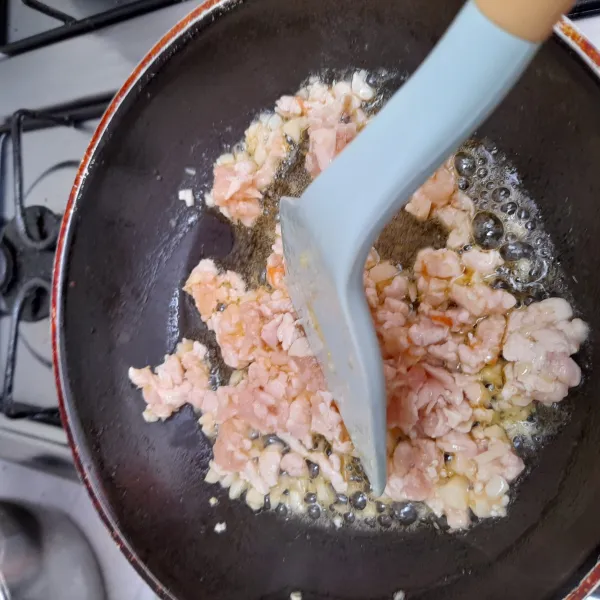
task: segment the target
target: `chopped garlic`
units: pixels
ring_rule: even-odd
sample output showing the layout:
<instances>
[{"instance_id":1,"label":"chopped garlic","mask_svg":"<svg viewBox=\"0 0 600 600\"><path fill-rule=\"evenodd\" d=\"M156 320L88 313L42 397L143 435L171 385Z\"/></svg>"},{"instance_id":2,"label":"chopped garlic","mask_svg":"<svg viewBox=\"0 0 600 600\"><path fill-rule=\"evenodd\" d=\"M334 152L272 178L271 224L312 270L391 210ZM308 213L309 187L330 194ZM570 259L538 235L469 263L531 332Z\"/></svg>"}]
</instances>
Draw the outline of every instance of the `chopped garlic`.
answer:
<instances>
[{"instance_id":1,"label":"chopped garlic","mask_svg":"<svg viewBox=\"0 0 600 600\"><path fill-rule=\"evenodd\" d=\"M269 119L267 124L269 128L273 131L275 131L279 129L283 126L283 121L280 115L276 114L273 114Z\"/></svg>"},{"instance_id":2,"label":"chopped garlic","mask_svg":"<svg viewBox=\"0 0 600 600\"><path fill-rule=\"evenodd\" d=\"M210 484L215 483L216 483L221 479L220 475L217 471L212 468L210 468L207 473L205 477L205 481Z\"/></svg>"},{"instance_id":3,"label":"chopped garlic","mask_svg":"<svg viewBox=\"0 0 600 600\"><path fill-rule=\"evenodd\" d=\"M234 371L233 371L230 377L229 384L231 386L235 386L237 385L243 380L244 376L244 371L240 370L236 370Z\"/></svg>"},{"instance_id":4,"label":"chopped garlic","mask_svg":"<svg viewBox=\"0 0 600 600\"><path fill-rule=\"evenodd\" d=\"M236 478L229 488L229 495L230 499L235 499L239 498L246 489L247 485L245 481L240 478Z\"/></svg>"},{"instance_id":5,"label":"chopped garlic","mask_svg":"<svg viewBox=\"0 0 600 600\"><path fill-rule=\"evenodd\" d=\"M209 499L209 503L211 507L217 506L219 502L217 498L216 497L212 497Z\"/></svg>"},{"instance_id":6,"label":"chopped garlic","mask_svg":"<svg viewBox=\"0 0 600 600\"><path fill-rule=\"evenodd\" d=\"M235 162L235 158L233 154L231 153L226 153L217 158L216 163L215 161L216 166L218 166L226 164L231 164Z\"/></svg>"},{"instance_id":7,"label":"chopped garlic","mask_svg":"<svg viewBox=\"0 0 600 600\"><path fill-rule=\"evenodd\" d=\"M150 408L145 408L147 409L143 411L142 415L145 421L149 423L153 423L158 421L159 419L152 411Z\"/></svg>"},{"instance_id":8,"label":"chopped garlic","mask_svg":"<svg viewBox=\"0 0 600 600\"><path fill-rule=\"evenodd\" d=\"M290 491L289 496L289 501L292 511L298 513L303 513L307 510L303 499L303 495L297 490L295 489Z\"/></svg>"},{"instance_id":9,"label":"chopped garlic","mask_svg":"<svg viewBox=\"0 0 600 600\"><path fill-rule=\"evenodd\" d=\"M284 134L291 138L296 144L299 143L303 132L308 126L308 119L304 117L300 117L288 121L284 124L283 129Z\"/></svg>"},{"instance_id":10,"label":"chopped garlic","mask_svg":"<svg viewBox=\"0 0 600 600\"><path fill-rule=\"evenodd\" d=\"M492 476L485 486L485 492L490 498L494 498L502 496L509 490L509 486L506 480L498 474Z\"/></svg>"},{"instance_id":11,"label":"chopped garlic","mask_svg":"<svg viewBox=\"0 0 600 600\"><path fill-rule=\"evenodd\" d=\"M262 494L252 486L248 491L246 495L246 502L250 508L256 511L261 509L264 505L264 494Z\"/></svg>"},{"instance_id":12,"label":"chopped garlic","mask_svg":"<svg viewBox=\"0 0 600 600\"><path fill-rule=\"evenodd\" d=\"M452 509L460 511L466 511L468 506L468 490L469 482L465 477L459 476L454 476L445 484L438 487L438 494L446 506Z\"/></svg>"},{"instance_id":13,"label":"chopped garlic","mask_svg":"<svg viewBox=\"0 0 600 600\"><path fill-rule=\"evenodd\" d=\"M226 489L230 487L233 483L235 481L239 478L238 477L236 473L226 473L220 482L221 486Z\"/></svg>"},{"instance_id":14,"label":"chopped garlic","mask_svg":"<svg viewBox=\"0 0 600 600\"><path fill-rule=\"evenodd\" d=\"M196 174L196 169L192 167L186 167L185 170L186 174L190 175L191 176L195 176Z\"/></svg>"},{"instance_id":15,"label":"chopped garlic","mask_svg":"<svg viewBox=\"0 0 600 600\"><path fill-rule=\"evenodd\" d=\"M401 591L397 591L393 596L393 600L405 600L406 597L405 592L400 590Z\"/></svg>"},{"instance_id":16,"label":"chopped garlic","mask_svg":"<svg viewBox=\"0 0 600 600\"><path fill-rule=\"evenodd\" d=\"M316 486L316 491L318 500L320 504L324 506L328 506L335 502L335 494L333 489L330 483L322 480L318 480Z\"/></svg>"},{"instance_id":17,"label":"chopped garlic","mask_svg":"<svg viewBox=\"0 0 600 600\"><path fill-rule=\"evenodd\" d=\"M217 523L214 528L214 531L219 534L224 532L226 529L226 523L224 522L219 522L221 523Z\"/></svg>"},{"instance_id":18,"label":"chopped garlic","mask_svg":"<svg viewBox=\"0 0 600 600\"><path fill-rule=\"evenodd\" d=\"M207 412L200 417L198 421L201 427L203 432L206 436L211 437L215 435L217 431L216 422L212 413Z\"/></svg>"},{"instance_id":19,"label":"chopped garlic","mask_svg":"<svg viewBox=\"0 0 600 600\"><path fill-rule=\"evenodd\" d=\"M281 503L282 491L278 485L276 488L271 488L269 496L270 500L271 509L275 510L280 503Z\"/></svg>"},{"instance_id":20,"label":"chopped garlic","mask_svg":"<svg viewBox=\"0 0 600 600\"><path fill-rule=\"evenodd\" d=\"M179 191L178 195L179 199L185 202L186 206L190 207L193 206L195 201L193 191L189 189L183 189Z\"/></svg>"},{"instance_id":21,"label":"chopped garlic","mask_svg":"<svg viewBox=\"0 0 600 600\"><path fill-rule=\"evenodd\" d=\"M290 600L302 600L302 595L300 591L295 591L290 594Z\"/></svg>"},{"instance_id":22,"label":"chopped garlic","mask_svg":"<svg viewBox=\"0 0 600 600\"><path fill-rule=\"evenodd\" d=\"M353 74L352 81L351 85L353 93L361 99L359 100L367 101L373 99L375 95L375 93L372 87L368 85L366 81L367 75L366 71L362 70Z\"/></svg>"}]
</instances>

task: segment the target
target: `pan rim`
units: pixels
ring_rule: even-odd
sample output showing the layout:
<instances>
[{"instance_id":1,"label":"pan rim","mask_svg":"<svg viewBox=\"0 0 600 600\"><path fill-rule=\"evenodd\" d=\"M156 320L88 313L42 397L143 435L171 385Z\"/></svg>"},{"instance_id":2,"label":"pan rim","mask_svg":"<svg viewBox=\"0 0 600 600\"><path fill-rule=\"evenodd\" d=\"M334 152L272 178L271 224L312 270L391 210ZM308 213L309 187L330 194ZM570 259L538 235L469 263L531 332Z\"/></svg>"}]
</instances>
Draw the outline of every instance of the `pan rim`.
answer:
<instances>
[{"instance_id":1,"label":"pan rim","mask_svg":"<svg viewBox=\"0 0 600 600\"><path fill-rule=\"evenodd\" d=\"M149 68L202 19L207 18L217 8L232 8L248 0L205 0L168 30L162 37L145 55L114 96L96 128L79 166L62 219L54 260L51 302L51 334L53 369L61 419L73 457L76 470L96 510L118 547L130 563L159 597L169 600L177 600L172 594L152 573L137 555L120 529L117 522L108 505L93 470L87 466L79 448L76 426L72 422L69 398L71 394L66 375L65 343L62 331L64 297L66 293L65 269L73 233L75 208L88 172L94 161L96 153L107 129L123 103ZM555 36L566 45L600 82L600 52L568 18L562 17L554 29ZM582 600L600 584L600 559L567 596L563 600Z\"/></svg>"},{"instance_id":2,"label":"pan rim","mask_svg":"<svg viewBox=\"0 0 600 600\"><path fill-rule=\"evenodd\" d=\"M62 330L65 277L65 266L73 231L72 225L76 204L89 169L93 163L96 152L105 133L121 105L145 73L174 44L201 20L208 17L215 8L228 5L235 6L245 0L205 0L168 30L144 56L114 96L102 117L86 149L76 174L62 220L55 252L51 293L51 336L53 369L60 416L73 457L75 468L97 512L122 554L157 595L166 600L178 600L153 574L138 556L121 531L116 519L109 508L96 476L84 463L74 426L71 420L70 407L66 399L71 394L67 380L64 341Z\"/></svg>"}]
</instances>

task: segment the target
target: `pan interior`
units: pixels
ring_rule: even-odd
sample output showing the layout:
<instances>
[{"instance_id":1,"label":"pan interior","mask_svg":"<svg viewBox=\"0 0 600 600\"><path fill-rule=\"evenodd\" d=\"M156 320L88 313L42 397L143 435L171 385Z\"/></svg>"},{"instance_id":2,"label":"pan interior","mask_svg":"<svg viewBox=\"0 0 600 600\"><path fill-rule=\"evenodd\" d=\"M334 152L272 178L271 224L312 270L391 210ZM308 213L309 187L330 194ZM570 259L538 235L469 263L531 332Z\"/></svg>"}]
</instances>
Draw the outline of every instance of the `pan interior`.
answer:
<instances>
[{"instance_id":1,"label":"pan interior","mask_svg":"<svg viewBox=\"0 0 600 600\"><path fill-rule=\"evenodd\" d=\"M302 590L303 598L384 599L403 589L411 600L481 598L538 598L561 597L600 542L598 450L600 433L597 391L599 375L589 357L584 382L565 402L572 412L571 419L537 457L537 465L522 484L506 519L485 523L462 535L446 535L430 527L400 534L314 527L267 512L256 516L242 503L229 501L224 491L202 483L211 451L188 407L163 424L147 424L141 419L142 399L127 381L128 365L158 364L181 337L197 338L203 331L198 315L180 286L201 257L230 259L235 237L228 222L199 205L189 211L177 197L178 190L189 185L185 167L197 169L193 187L199 192L210 187L213 163L227 145L237 142L253 117L283 94L293 92L310 73L352 68L385 69L398 74L395 86L419 65L459 8L460 1L436 0L425 10L418 0L343 3L339 0L250 0L206 16L157 59L122 102L96 150L69 223L63 262L63 285L58 298L61 355L67 414L86 471L120 532L142 564L174 599L287 598L293 590ZM565 271L574 278L571 287L578 308L592 327L592 342L600 320L597 309L600 225L597 203L600 185L595 166L600 159L600 92L596 80L555 40L544 47L525 76L479 133L495 142L516 166L530 195L537 200ZM217 522L227 523L226 535L213 531ZM219 499L218 507L209 507L212 495Z\"/></svg>"}]
</instances>

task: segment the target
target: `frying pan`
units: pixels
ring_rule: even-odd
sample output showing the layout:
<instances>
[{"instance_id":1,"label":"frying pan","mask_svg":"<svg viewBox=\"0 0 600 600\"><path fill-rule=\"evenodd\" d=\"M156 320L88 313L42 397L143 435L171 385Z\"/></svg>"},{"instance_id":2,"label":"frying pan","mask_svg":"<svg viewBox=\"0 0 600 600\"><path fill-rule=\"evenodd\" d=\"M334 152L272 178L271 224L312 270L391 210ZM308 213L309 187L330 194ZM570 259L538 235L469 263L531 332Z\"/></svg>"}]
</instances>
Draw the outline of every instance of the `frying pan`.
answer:
<instances>
[{"instance_id":1,"label":"frying pan","mask_svg":"<svg viewBox=\"0 0 600 600\"><path fill-rule=\"evenodd\" d=\"M483 521L464 534L449 534L430 524L409 530L379 531L347 527L337 530L266 512L256 515L240 501L229 501L226 492L202 481L212 452L188 406L163 424L146 424L141 417L143 401L127 380L128 365L158 364L182 336L194 338L203 333L200 318L180 287L193 266L204 256L227 260L235 248L231 225L201 205L188 210L176 195L186 183L185 166L197 168L196 189L210 187L213 163L226 146L239 140L250 120L282 94L293 92L310 73L353 68L386 69L398 75L391 85L396 87L419 65L459 9L460 0L352 0L255 0L215 2L210 0L171 30L143 61L118 94L101 123L84 158L66 212L56 260L52 322L56 372L63 418L80 472L99 511L125 554L163 599L284 599L299 589L304 599L389 599L401 589L409 600L529 599L581 598L596 576L588 573L597 559L600 542L600 369L592 369L595 334L600 326L597 300L600 295L600 176L600 86L592 70L557 38L547 43L517 87L477 134L492 140L514 162L530 195L538 200L564 269L570 275L577 308L592 327L591 343L578 361L584 366L585 381L562 405L571 417L537 455L525 457L531 471L521 481L506 519ZM214 533L216 522L227 523L225 534ZM208 506L212 495L220 499L217 507ZM576 36L567 26L562 36Z\"/></svg>"}]
</instances>

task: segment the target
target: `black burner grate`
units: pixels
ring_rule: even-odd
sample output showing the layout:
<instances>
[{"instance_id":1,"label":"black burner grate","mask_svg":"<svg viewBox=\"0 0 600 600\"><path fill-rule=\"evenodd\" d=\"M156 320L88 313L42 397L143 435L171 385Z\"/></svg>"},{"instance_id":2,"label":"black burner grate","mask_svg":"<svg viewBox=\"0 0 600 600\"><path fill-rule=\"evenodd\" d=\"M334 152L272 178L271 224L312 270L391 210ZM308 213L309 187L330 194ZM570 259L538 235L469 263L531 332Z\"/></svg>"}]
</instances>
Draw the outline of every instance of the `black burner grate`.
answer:
<instances>
[{"instance_id":1,"label":"black burner grate","mask_svg":"<svg viewBox=\"0 0 600 600\"><path fill-rule=\"evenodd\" d=\"M92 16L77 19L54 8L39 0L20 0L24 5L61 22L61 25L46 31L11 43L7 43L8 31L8 0L0 0L0 53L9 56L13 56L79 35L88 33L186 0L136 0L99 13ZM600 0L578 0L569 16L573 18L580 18L600 14Z\"/></svg>"},{"instance_id":2,"label":"black burner grate","mask_svg":"<svg viewBox=\"0 0 600 600\"><path fill-rule=\"evenodd\" d=\"M22 132L57 126L76 127L87 120L99 118L105 110L113 94L106 96L86 99L64 105L41 110L22 110L17 112L0 127L0 174L4 180L4 164L3 155L7 139L12 142L15 218L0 227L0 316L11 319L10 333L3 374L0 401L0 412L10 418L25 418L60 426L60 417L57 409L46 409L17 401L13 396L14 379L20 323L48 318L53 259L61 218L42 206L24 207L23 174L23 151Z\"/></svg>"},{"instance_id":3,"label":"black burner grate","mask_svg":"<svg viewBox=\"0 0 600 600\"><path fill-rule=\"evenodd\" d=\"M57 10L39 0L20 0L28 7L60 21L62 25L11 43L7 43L8 17L8 0L0 0L0 53L9 56L13 56L57 42L90 32L184 1L185 0L136 0L99 13L91 16L78 19Z\"/></svg>"},{"instance_id":4,"label":"black burner grate","mask_svg":"<svg viewBox=\"0 0 600 600\"><path fill-rule=\"evenodd\" d=\"M600 0L578 0L569 16L574 19L592 16L600 13Z\"/></svg>"}]
</instances>

